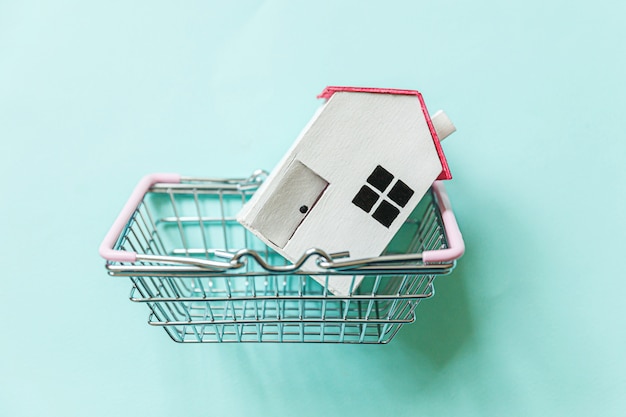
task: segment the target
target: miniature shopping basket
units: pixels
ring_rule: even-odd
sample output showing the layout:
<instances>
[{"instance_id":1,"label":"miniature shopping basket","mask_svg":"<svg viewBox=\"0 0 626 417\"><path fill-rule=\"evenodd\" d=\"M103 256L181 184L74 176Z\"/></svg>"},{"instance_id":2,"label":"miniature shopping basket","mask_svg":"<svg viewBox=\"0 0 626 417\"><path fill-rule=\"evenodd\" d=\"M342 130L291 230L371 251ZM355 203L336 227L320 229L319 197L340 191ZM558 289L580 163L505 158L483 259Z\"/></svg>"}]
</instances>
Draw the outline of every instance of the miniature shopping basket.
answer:
<instances>
[{"instance_id":1,"label":"miniature shopping basket","mask_svg":"<svg viewBox=\"0 0 626 417\"><path fill-rule=\"evenodd\" d=\"M236 221L236 214L264 180L266 173L258 171L248 178L240 179L190 178L172 174L156 174L145 177L139 184L103 241L99 253L105 258L109 276L129 277L132 283L131 300L149 306L149 324L163 328L175 342L313 342L336 343L388 343L403 325L414 321L416 307L422 299L434 296L434 277L451 272L464 250L464 244L442 182L434 184L381 256L358 260L345 260L347 253L329 254L321 248L310 248L296 263L290 263ZM334 295L312 278L342 276L353 284L357 277L364 277L360 285L344 296ZM305 266L309 258L315 258L319 269L307 271Z\"/></svg>"}]
</instances>

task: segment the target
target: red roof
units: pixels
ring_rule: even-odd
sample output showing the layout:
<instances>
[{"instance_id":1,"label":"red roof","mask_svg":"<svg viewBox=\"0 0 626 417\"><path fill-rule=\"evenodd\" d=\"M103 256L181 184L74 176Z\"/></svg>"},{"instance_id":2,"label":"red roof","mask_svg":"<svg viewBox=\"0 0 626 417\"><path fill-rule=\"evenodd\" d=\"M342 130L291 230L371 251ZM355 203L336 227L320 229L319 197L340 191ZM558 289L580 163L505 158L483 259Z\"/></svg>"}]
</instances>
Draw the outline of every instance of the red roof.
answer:
<instances>
[{"instance_id":1,"label":"red roof","mask_svg":"<svg viewBox=\"0 0 626 417\"><path fill-rule=\"evenodd\" d=\"M318 98L329 99L335 92L355 92L404 95L413 95L417 97L420 103L422 111L428 125L437 152L442 165L442 171L437 179L440 180L448 180L452 178L448 165L435 129L433 125L421 94L415 90L390 89L378 88L350 87L336 86L328 86L317 96Z\"/></svg>"}]
</instances>

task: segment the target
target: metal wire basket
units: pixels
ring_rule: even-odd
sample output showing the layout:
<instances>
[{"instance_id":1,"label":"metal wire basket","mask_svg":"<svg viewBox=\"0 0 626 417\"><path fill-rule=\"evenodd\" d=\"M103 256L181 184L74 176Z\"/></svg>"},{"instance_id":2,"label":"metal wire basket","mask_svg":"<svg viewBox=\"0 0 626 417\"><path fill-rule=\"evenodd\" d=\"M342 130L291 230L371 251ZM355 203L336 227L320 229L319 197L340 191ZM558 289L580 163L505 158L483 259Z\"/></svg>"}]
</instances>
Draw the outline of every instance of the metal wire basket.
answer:
<instances>
[{"instance_id":1,"label":"metal wire basket","mask_svg":"<svg viewBox=\"0 0 626 417\"><path fill-rule=\"evenodd\" d=\"M380 257L357 260L344 260L346 253L329 254L318 248L307 250L298 262L290 263L266 245L236 221L236 214L263 181L264 173L260 171L245 179L210 179L186 178L171 174L156 174L145 177L137 187L99 248L110 276L129 277L133 285L130 297L132 301L145 304L150 308L149 324L163 328L175 342L312 342L335 343L388 343L404 324L414 321L416 307L422 300L434 296L434 277L451 272L464 250L464 245L442 183L436 182ZM335 296L312 278L317 277L343 276L352 283L348 296ZM304 266L308 258L315 258L321 271L307 271ZM356 277L364 277L359 287L353 287Z\"/></svg>"}]
</instances>

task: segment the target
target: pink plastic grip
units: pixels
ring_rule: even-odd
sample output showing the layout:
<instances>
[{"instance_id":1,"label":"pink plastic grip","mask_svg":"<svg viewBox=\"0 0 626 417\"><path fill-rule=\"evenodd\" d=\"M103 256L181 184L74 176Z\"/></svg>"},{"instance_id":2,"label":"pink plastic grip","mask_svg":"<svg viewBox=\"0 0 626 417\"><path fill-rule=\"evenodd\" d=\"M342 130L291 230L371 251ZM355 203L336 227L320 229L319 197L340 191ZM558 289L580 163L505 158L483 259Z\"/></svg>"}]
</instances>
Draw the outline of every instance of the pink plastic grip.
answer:
<instances>
[{"instance_id":1,"label":"pink plastic grip","mask_svg":"<svg viewBox=\"0 0 626 417\"><path fill-rule=\"evenodd\" d=\"M465 246L463 238L460 231L444 186L440 180L433 183L433 189L435 193L441 214L449 247L445 249L426 251L423 252L423 261L427 263L442 262L449 262L457 259L461 257L465 250Z\"/></svg>"},{"instance_id":2,"label":"pink plastic grip","mask_svg":"<svg viewBox=\"0 0 626 417\"><path fill-rule=\"evenodd\" d=\"M105 259L109 261L122 262L135 262L137 254L135 252L115 250L113 248L124 228L142 200L147 191L156 183L180 183L182 177L178 174L159 173L145 176L141 180L136 187L105 237L99 248L99 254Z\"/></svg>"}]
</instances>

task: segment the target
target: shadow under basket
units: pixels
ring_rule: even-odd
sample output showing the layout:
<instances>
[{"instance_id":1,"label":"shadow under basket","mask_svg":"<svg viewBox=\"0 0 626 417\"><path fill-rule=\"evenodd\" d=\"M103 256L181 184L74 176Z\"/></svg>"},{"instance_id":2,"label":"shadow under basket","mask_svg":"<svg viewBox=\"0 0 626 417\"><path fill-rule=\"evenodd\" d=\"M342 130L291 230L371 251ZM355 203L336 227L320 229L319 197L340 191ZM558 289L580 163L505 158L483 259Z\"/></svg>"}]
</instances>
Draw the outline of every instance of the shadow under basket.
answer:
<instances>
[{"instance_id":1,"label":"shadow under basket","mask_svg":"<svg viewBox=\"0 0 626 417\"><path fill-rule=\"evenodd\" d=\"M380 344L389 342L404 324L415 321L415 309L421 301L434 295L434 280L436 276L450 273L464 250L463 241L442 184L436 181L380 257L357 260L344 260L341 254L328 254L321 249L309 249L298 262L291 263L270 248L236 221L236 215L262 182L265 173L258 172L246 179L218 179L182 177L172 174L155 174L145 177L139 184L102 243L100 253L107 260L106 267L110 276L131 278L132 286L130 300L147 305L150 311L149 325L162 327L175 342L275 342L368 343ZM361 284L344 296L335 296L313 279L313 274L321 278L341 276L352 283L358 277L363 277ZM303 266L309 258L314 258L322 271L307 271Z\"/></svg>"}]
</instances>

